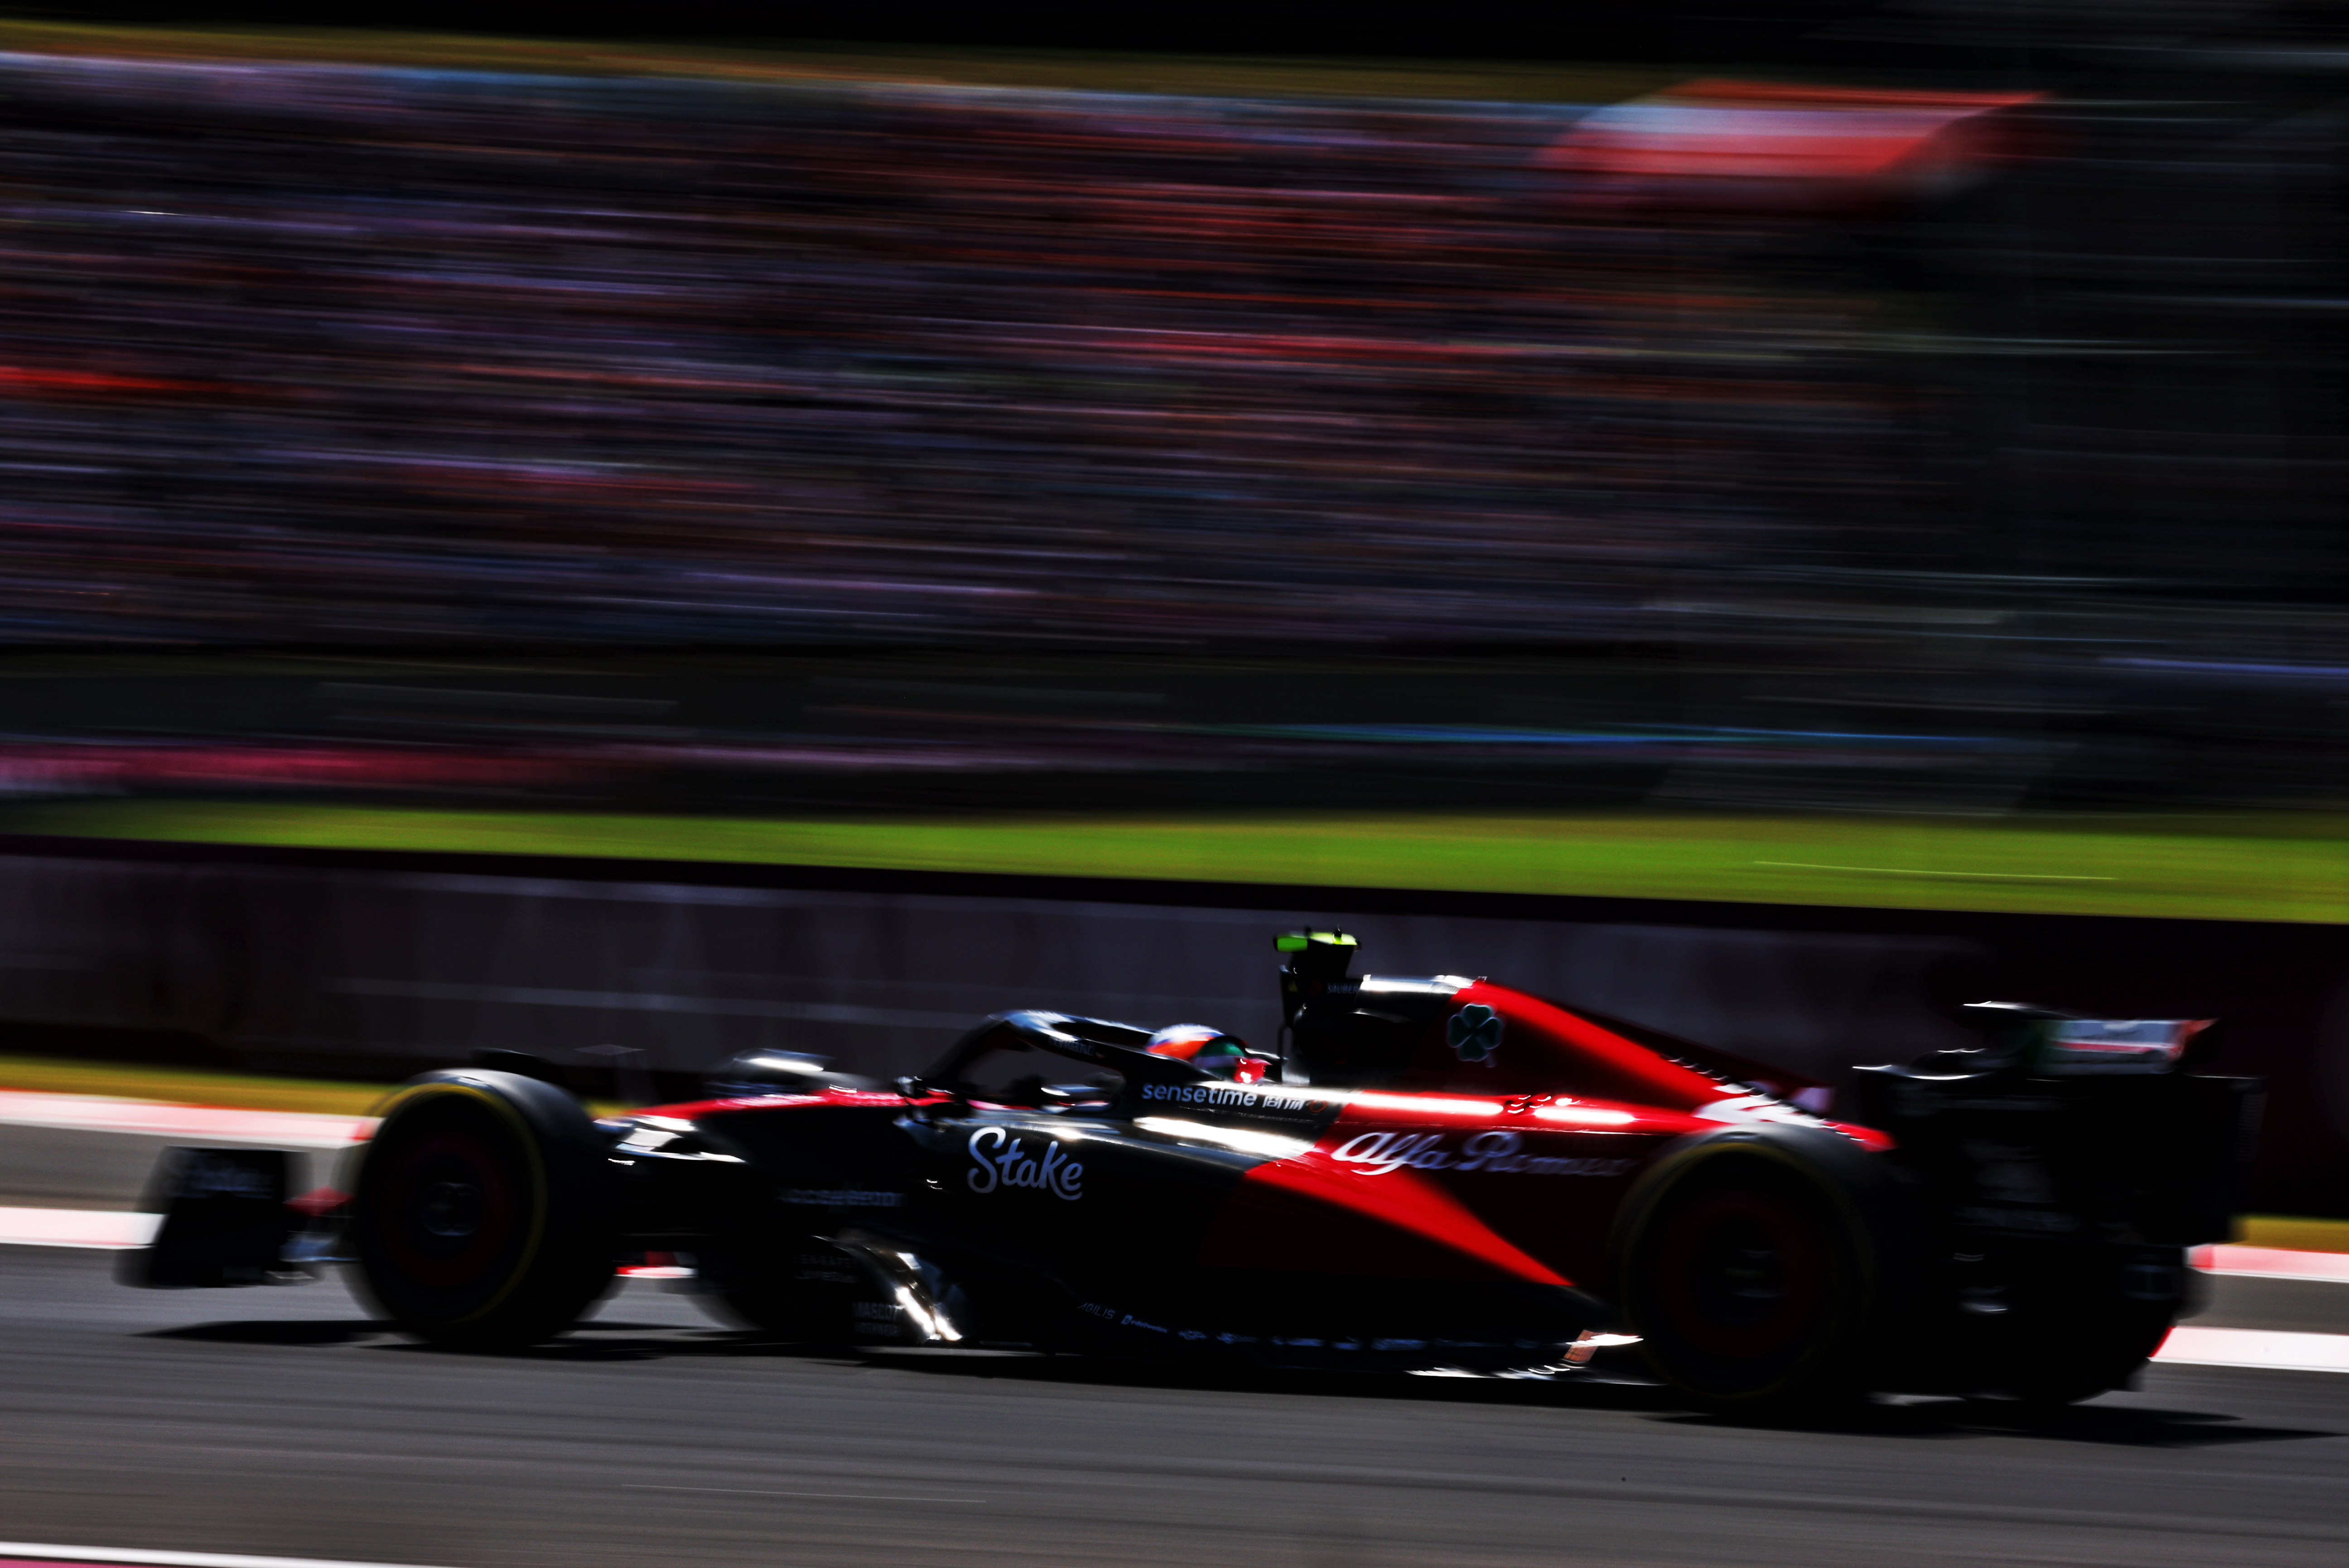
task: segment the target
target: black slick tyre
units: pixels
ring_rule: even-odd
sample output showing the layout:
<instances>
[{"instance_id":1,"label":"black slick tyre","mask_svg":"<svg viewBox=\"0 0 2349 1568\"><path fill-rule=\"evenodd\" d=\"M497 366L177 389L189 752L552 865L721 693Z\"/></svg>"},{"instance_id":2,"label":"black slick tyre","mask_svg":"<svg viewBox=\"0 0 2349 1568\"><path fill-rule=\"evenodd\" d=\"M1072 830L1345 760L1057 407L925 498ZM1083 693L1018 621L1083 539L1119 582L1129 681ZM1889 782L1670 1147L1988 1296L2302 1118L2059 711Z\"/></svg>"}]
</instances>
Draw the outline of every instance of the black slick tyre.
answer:
<instances>
[{"instance_id":1,"label":"black slick tyre","mask_svg":"<svg viewBox=\"0 0 2349 1568\"><path fill-rule=\"evenodd\" d=\"M612 1285L616 1261L606 1189L606 1140L574 1098L550 1085L501 1071L474 1070L429 1073L396 1091L359 1165L349 1230L364 1292L397 1328L429 1342L471 1348L513 1348L559 1334Z\"/></svg>"},{"instance_id":2,"label":"black slick tyre","mask_svg":"<svg viewBox=\"0 0 2349 1568\"><path fill-rule=\"evenodd\" d=\"M1624 1314L1650 1369L1692 1402L1713 1411L1777 1415L1830 1405L1863 1391L1880 1264L1869 1210L1878 1178L1863 1152L1825 1129L1769 1127L1697 1136L1661 1159L1630 1194L1619 1225L1617 1254Z\"/></svg>"}]
</instances>

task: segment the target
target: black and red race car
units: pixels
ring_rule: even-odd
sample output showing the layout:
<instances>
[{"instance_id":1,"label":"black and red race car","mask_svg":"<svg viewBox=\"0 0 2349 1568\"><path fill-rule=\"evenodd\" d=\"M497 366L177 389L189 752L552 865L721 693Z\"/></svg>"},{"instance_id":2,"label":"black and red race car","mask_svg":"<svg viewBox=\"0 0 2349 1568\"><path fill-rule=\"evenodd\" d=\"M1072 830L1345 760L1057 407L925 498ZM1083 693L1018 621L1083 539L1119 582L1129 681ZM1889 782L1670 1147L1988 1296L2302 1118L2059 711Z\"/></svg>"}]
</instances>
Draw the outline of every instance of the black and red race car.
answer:
<instances>
[{"instance_id":1,"label":"black and red race car","mask_svg":"<svg viewBox=\"0 0 2349 1568\"><path fill-rule=\"evenodd\" d=\"M1618 1345L1691 1400L1715 1407L1774 1406L1875 1388L2075 1399L2120 1385L2148 1357L2187 1303L2186 1246L2224 1238L2248 1134L2249 1083L2185 1071L2211 1036L2201 1022L2111 1023L1996 1004L1970 1009L1982 1046L1859 1073L1860 1121L1829 1119L1825 1085L1479 979L1350 977L1353 940L1335 931L1281 936L1285 1030L1277 1054L1198 1025L1154 1030L1039 1011L999 1013L968 1033L929 1073L886 1086L783 1054L737 1058L703 1099L604 1120L540 1075L483 1067L430 1072L394 1093L338 1192L285 1204L280 1167L222 1151L174 1151L159 1240L125 1270L142 1284L243 1282L339 1256L388 1320L428 1341L513 1346L564 1332L644 1254L671 1254L733 1322L805 1341L1040 1348L1366 1369L1569 1369Z\"/></svg>"}]
</instances>

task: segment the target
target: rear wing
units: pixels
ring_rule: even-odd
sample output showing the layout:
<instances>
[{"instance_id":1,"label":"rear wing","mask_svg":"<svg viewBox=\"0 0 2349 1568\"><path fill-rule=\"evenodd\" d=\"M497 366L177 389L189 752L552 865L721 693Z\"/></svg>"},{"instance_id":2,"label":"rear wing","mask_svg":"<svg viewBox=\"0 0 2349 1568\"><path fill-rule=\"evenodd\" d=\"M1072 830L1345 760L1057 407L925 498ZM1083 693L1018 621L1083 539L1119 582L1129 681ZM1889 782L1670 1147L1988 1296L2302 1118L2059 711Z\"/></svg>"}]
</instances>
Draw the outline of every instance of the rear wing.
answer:
<instances>
[{"instance_id":1,"label":"rear wing","mask_svg":"<svg viewBox=\"0 0 2349 1568\"><path fill-rule=\"evenodd\" d=\"M1861 1121L1898 1140L1891 1158L1917 1186L1928 1215L1951 1236L2060 1241L2118 1239L2160 1246L2190 1246L2230 1239L2240 1185L2252 1154L2261 1103L2259 1080L2162 1072L2026 1074L2009 1069L1968 1075L1877 1065L1857 1070Z\"/></svg>"}]
</instances>

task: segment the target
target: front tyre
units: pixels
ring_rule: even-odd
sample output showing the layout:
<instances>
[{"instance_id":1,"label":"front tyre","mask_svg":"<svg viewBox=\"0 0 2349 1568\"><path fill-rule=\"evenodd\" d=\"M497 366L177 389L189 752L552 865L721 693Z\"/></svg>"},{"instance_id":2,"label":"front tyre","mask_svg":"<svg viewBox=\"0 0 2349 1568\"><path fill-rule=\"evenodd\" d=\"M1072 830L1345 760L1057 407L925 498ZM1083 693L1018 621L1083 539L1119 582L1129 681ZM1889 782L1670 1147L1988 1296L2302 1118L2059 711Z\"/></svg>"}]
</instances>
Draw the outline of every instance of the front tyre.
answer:
<instances>
[{"instance_id":1,"label":"front tyre","mask_svg":"<svg viewBox=\"0 0 2349 1568\"><path fill-rule=\"evenodd\" d=\"M609 1288L616 1273L605 1140L576 1100L553 1085L500 1071L444 1071L426 1075L397 1091L360 1162L349 1230L364 1292L398 1328L429 1342L475 1348L511 1348L560 1334Z\"/></svg>"},{"instance_id":2,"label":"front tyre","mask_svg":"<svg viewBox=\"0 0 2349 1568\"><path fill-rule=\"evenodd\" d=\"M1832 1402L1861 1392L1878 1262L1867 1215L1871 1176L1862 1154L1816 1141L1837 1134L1773 1128L1707 1136L1660 1161L1628 1201L1618 1243L1625 1315L1651 1370L1701 1407L1722 1411L1776 1412Z\"/></svg>"}]
</instances>

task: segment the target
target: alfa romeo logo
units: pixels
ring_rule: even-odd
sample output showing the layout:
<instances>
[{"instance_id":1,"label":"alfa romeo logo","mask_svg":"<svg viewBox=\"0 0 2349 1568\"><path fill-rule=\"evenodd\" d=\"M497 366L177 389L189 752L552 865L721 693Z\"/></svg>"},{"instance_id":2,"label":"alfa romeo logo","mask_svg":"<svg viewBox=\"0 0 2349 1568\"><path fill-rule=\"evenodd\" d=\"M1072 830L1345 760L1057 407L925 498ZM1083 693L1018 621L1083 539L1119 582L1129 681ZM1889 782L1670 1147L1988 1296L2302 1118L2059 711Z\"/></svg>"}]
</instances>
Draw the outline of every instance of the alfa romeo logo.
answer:
<instances>
[{"instance_id":1,"label":"alfa romeo logo","mask_svg":"<svg viewBox=\"0 0 2349 1568\"><path fill-rule=\"evenodd\" d=\"M1450 1018L1447 1029L1448 1044L1463 1062L1494 1065L1503 1035L1506 1021L1492 1008L1483 1004L1469 1004Z\"/></svg>"}]
</instances>

